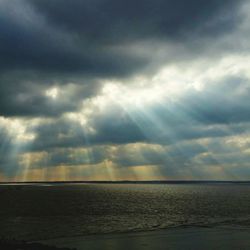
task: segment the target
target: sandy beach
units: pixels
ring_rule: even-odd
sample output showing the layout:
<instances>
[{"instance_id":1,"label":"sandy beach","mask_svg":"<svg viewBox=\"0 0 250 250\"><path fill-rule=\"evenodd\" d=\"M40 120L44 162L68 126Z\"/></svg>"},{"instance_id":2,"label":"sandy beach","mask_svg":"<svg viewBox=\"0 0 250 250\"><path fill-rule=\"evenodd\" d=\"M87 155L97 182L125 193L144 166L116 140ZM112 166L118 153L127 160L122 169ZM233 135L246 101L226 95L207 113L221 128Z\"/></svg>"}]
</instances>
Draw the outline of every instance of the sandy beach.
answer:
<instances>
[{"instance_id":1,"label":"sandy beach","mask_svg":"<svg viewBox=\"0 0 250 250\"><path fill-rule=\"evenodd\" d=\"M214 249L227 250L245 250L250 249L250 229L228 228L178 228L176 229L168 229L156 231L113 234L86 236L82 237L62 238L47 240L41 242L49 245L53 245L60 247L76 248L78 250L97 250L101 249L106 250L128 250L126 249L135 250L141 250L139 249L148 250L164 250L168 249L172 250L201 250L199 249L208 250Z\"/></svg>"}]
</instances>

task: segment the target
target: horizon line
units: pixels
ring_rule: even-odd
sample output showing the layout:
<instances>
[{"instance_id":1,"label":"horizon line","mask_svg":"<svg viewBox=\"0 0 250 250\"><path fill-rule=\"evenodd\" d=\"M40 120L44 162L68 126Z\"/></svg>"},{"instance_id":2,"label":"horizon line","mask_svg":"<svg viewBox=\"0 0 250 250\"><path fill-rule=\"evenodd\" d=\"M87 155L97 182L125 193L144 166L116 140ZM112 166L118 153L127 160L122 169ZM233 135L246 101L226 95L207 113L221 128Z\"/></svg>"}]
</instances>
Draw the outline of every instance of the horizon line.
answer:
<instances>
[{"instance_id":1,"label":"horizon line","mask_svg":"<svg viewBox=\"0 0 250 250\"><path fill-rule=\"evenodd\" d=\"M77 181L0 181L0 184L44 184L42 183L49 184L58 184L69 183L67 184L73 183L71 184L78 183L87 183L94 183L99 184L97 183L103 184L107 183L105 184L114 183L112 184L118 183L116 184L123 183L146 183L150 184L150 183L154 184L161 183L171 184L186 183L249 183L250 185L250 180L116 180L118 181L110 180L101 180L97 181L93 180L89 181L84 180L80 181L79 180Z\"/></svg>"}]
</instances>

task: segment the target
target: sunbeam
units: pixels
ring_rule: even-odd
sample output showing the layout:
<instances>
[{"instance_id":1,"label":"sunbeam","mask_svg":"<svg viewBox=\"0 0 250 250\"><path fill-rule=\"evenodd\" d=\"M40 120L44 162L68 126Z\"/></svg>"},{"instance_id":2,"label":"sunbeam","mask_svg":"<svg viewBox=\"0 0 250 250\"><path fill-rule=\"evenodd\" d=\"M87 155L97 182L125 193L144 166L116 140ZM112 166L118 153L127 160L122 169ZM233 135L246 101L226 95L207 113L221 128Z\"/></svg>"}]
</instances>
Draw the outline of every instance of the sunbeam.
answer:
<instances>
[{"instance_id":1,"label":"sunbeam","mask_svg":"<svg viewBox=\"0 0 250 250\"><path fill-rule=\"evenodd\" d=\"M127 178L142 179L151 174L152 178L195 179L244 179L250 177L249 166L248 144L244 144L244 148L238 148L231 144L226 144L226 140L232 137L238 138L249 136L249 119L250 115L249 100L250 93L249 16L250 5L244 0L225 3L207 3L206 8L200 3L185 5L184 12L177 15L180 5L173 2L139 3L143 11L138 13L137 7L130 13L130 5L125 8L119 0L114 6L112 1L100 6L96 1L90 9L88 2L73 4L72 11L76 10L75 16L67 12L71 9L64 2L54 14L54 5L37 3L33 0L17 2L2 0L0 4L0 13L3 23L0 28L3 38L1 51L0 96L0 175L2 179L27 181L31 178L44 180L53 178L63 180L101 178L113 180ZM19 45L15 47L13 41L19 41ZM144 171L148 165L148 174ZM196 18L194 23L190 17Z\"/></svg>"}]
</instances>

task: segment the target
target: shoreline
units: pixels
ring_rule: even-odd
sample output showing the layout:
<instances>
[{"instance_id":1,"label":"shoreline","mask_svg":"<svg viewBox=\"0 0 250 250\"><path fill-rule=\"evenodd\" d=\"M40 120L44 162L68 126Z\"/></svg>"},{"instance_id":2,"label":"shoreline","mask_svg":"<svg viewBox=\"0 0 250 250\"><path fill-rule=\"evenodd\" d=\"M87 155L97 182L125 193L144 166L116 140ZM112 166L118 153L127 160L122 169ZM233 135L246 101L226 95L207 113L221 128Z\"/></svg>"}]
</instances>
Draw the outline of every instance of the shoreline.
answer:
<instances>
[{"instance_id":1,"label":"shoreline","mask_svg":"<svg viewBox=\"0 0 250 250\"><path fill-rule=\"evenodd\" d=\"M190 249L195 250L201 249L205 250L214 249L225 249L229 250L238 249L250 249L250 229L238 228L233 228L215 227L211 228L203 227L180 227L176 228L171 228L147 231L135 232L114 233L90 235L70 237L66 237L47 240L35 241L36 242L51 245L58 247L76 248L77 250L104 249L112 249L123 250L128 249L132 250L151 249Z\"/></svg>"}]
</instances>

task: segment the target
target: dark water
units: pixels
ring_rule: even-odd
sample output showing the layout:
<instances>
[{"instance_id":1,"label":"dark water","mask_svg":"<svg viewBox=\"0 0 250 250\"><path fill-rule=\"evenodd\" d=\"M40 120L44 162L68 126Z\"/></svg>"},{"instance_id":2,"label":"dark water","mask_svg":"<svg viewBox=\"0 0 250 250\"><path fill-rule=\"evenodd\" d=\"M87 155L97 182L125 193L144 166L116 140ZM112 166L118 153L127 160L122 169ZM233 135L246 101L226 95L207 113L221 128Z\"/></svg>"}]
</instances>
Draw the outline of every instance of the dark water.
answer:
<instances>
[{"instance_id":1,"label":"dark water","mask_svg":"<svg viewBox=\"0 0 250 250\"><path fill-rule=\"evenodd\" d=\"M13 237L19 239L43 239L101 233L154 230L163 228L185 226L234 227L250 228L250 185L230 184L180 184L176 185L158 184L153 185L135 184L80 184L82 185L28 186L0 186L0 200L1 204L0 215L0 237Z\"/></svg>"}]
</instances>

